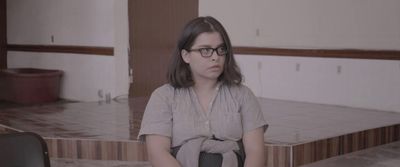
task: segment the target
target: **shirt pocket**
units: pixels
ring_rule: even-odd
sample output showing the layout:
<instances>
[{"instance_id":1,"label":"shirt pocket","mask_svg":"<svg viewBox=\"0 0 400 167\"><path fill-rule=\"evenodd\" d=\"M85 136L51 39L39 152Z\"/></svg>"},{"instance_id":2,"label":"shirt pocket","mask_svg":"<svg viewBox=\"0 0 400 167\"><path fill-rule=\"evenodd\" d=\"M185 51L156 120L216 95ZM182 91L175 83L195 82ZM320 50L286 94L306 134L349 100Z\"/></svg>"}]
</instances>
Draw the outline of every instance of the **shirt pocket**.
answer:
<instances>
[{"instance_id":1,"label":"shirt pocket","mask_svg":"<svg viewBox=\"0 0 400 167\"><path fill-rule=\"evenodd\" d=\"M173 136L177 138L191 138L194 134L196 130L195 123L195 112L192 107L190 107L183 105L178 105L180 104L173 106L173 121L172 119L173 125Z\"/></svg>"},{"instance_id":2,"label":"shirt pocket","mask_svg":"<svg viewBox=\"0 0 400 167\"><path fill-rule=\"evenodd\" d=\"M232 112L227 112L223 114L222 125L220 130L222 133L223 138L234 141L238 140L242 138L243 131L242 124L242 118L241 114L237 111L230 111Z\"/></svg>"}]
</instances>

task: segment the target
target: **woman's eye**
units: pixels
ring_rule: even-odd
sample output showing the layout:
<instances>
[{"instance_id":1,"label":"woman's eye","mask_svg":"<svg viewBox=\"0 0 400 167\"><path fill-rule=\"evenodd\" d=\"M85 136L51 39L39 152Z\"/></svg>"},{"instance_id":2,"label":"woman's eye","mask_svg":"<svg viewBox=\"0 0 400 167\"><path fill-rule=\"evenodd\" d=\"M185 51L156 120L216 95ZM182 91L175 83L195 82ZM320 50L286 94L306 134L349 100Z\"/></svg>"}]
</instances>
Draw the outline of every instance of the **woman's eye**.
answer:
<instances>
[{"instance_id":1,"label":"woman's eye","mask_svg":"<svg viewBox=\"0 0 400 167\"><path fill-rule=\"evenodd\" d=\"M203 48L199 50L201 51L200 52L204 53L208 53L209 52L207 48Z\"/></svg>"},{"instance_id":2,"label":"woman's eye","mask_svg":"<svg viewBox=\"0 0 400 167\"><path fill-rule=\"evenodd\" d=\"M220 47L217 49L218 53L226 53L227 51L225 47Z\"/></svg>"}]
</instances>

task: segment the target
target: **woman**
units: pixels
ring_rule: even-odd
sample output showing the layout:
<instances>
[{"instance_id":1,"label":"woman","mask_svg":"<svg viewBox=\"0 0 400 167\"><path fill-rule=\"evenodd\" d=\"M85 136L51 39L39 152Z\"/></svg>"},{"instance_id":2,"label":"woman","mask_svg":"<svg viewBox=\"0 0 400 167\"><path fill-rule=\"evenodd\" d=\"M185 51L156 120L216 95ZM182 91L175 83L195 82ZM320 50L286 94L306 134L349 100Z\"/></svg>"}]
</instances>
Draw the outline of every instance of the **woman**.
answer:
<instances>
[{"instance_id":1,"label":"woman","mask_svg":"<svg viewBox=\"0 0 400 167\"><path fill-rule=\"evenodd\" d=\"M146 108L138 138L145 139L150 162L155 167L195 167L199 166L216 167L234 167L238 166L251 167L264 167L264 146L263 135L267 126L256 98L249 88L241 84L242 76L233 56L230 40L223 26L214 17L199 17L189 22L185 27L180 38L167 74L169 83L157 88L152 94Z\"/></svg>"}]
</instances>

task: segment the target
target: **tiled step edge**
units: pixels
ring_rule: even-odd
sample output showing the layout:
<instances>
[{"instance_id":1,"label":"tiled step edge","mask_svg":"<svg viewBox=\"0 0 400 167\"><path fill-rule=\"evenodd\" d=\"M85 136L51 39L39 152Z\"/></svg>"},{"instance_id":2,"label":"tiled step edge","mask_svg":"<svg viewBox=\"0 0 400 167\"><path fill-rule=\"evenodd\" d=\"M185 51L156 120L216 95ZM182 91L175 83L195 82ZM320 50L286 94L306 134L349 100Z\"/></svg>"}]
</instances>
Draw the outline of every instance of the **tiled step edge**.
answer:
<instances>
[{"instance_id":1,"label":"tiled step edge","mask_svg":"<svg viewBox=\"0 0 400 167\"><path fill-rule=\"evenodd\" d=\"M297 145L294 145L292 149L292 154L293 160L289 166L297 167L306 164L314 162L332 157L341 155L377 146L393 142L400 140L400 124L396 124L394 125L388 126L366 130L343 135L311 142Z\"/></svg>"}]
</instances>

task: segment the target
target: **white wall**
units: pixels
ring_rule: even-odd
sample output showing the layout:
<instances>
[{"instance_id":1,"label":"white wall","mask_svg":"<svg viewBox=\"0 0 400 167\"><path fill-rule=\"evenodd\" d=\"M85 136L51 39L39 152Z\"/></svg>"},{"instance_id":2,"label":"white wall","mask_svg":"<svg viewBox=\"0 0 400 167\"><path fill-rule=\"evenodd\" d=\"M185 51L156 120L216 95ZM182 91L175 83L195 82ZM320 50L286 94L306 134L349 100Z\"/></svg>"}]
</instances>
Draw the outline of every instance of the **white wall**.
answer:
<instances>
[{"instance_id":1,"label":"white wall","mask_svg":"<svg viewBox=\"0 0 400 167\"><path fill-rule=\"evenodd\" d=\"M399 49L400 45L400 1L396 0L382 0L378 1L374 0L294 0L199 0L199 15L210 15L215 17L223 23L231 37L234 45L241 46L252 46L294 48L312 48L335 49L352 48L375 49Z\"/></svg>"},{"instance_id":2,"label":"white wall","mask_svg":"<svg viewBox=\"0 0 400 167\"><path fill-rule=\"evenodd\" d=\"M224 24L235 46L250 46L288 48L357 49L386 50L400 50L400 0L384 0L380 1L368 0L305 0L301 1L291 0L219 0L215 1L207 0L200 0L199 15L212 15ZM279 99L312 102L384 110L400 112L400 61L351 59L283 57L271 55L266 56L246 55L235 55L245 77L245 82L258 96Z\"/></svg>"},{"instance_id":3,"label":"white wall","mask_svg":"<svg viewBox=\"0 0 400 167\"><path fill-rule=\"evenodd\" d=\"M394 111L400 112L400 61L374 60L337 59L331 58L309 58L289 57L267 56L243 55L235 55L245 79L245 83L254 91L257 96L278 99L300 101L347 106Z\"/></svg>"},{"instance_id":4,"label":"white wall","mask_svg":"<svg viewBox=\"0 0 400 167\"><path fill-rule=\"evenodd\" d=\"M129 83L128 68L128 57L127 53L128 43L128 37L127 0L37 0L33 1L19 0L7 0L7 36L9 44L32 44L55 45L74 45L114 47L114 56L85 55L77 54L43 53L21 52L8 52L8 65L10 68L17 67L32 67L39 68L60 69L65 72L62 85L61 96L63 98L84 101L91 101L104 100L105 96L100 100L97 92L101 89L104 95L109 93L113 97L128 94ZM50 40L53 36L54 41Z\"/></svg>"},{"instance_id":5,"label":"white wall","mask_svg":"<svg viewBox=\"0 0 400 167\"><path fill-rule=\"evenodd\" d=\"M115 69L115 78L114 82L115 90L114 97L121 96L127 96L129 93L129 86L130 82L129 77L129 57L128 53L129 43L129 35L128 12L128 0L113 0L114 4L114 44L114 53L115 63L114 61Z\"/></svg>"}]
</instances>

